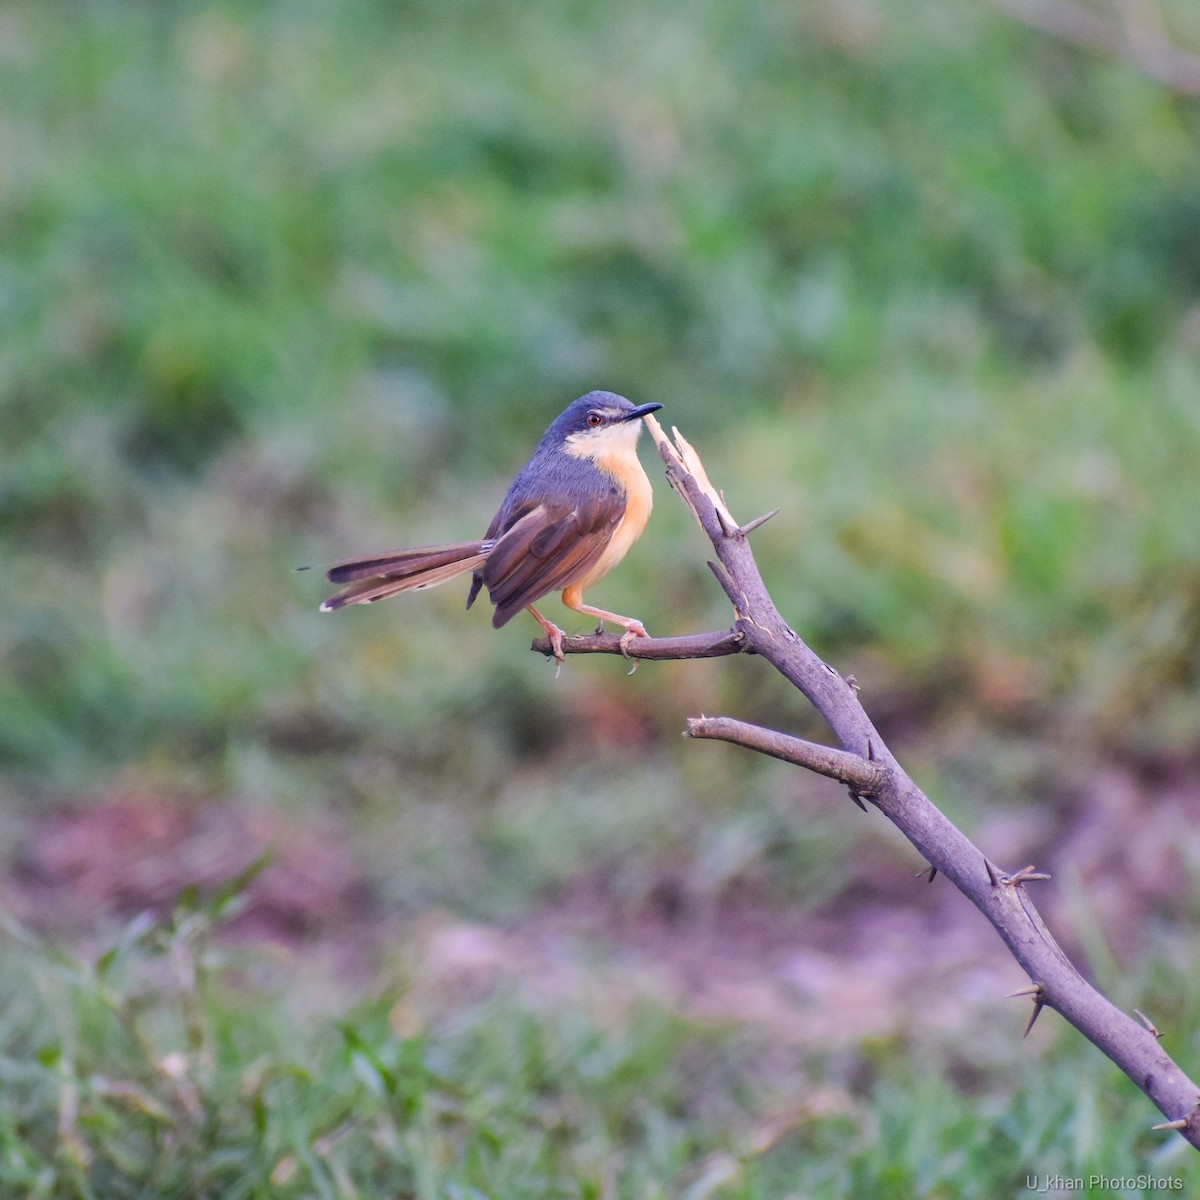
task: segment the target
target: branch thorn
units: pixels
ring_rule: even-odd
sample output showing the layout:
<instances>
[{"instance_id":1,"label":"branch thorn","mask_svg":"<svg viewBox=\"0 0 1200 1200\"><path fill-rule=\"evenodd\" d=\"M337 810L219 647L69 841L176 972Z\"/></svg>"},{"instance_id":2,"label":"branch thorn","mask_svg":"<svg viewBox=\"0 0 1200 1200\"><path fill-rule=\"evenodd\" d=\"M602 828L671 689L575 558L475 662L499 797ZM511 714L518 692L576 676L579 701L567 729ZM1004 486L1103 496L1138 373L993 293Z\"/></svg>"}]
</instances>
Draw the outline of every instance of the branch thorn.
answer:
<instances>
[{"instance_id":1,"label":"branch thorn","mask_svg":"<svg viewBox=\"0 0 1200 1200\"><path fill-rule=\"evenodd\" d=\"M1018 886L1027 882L1048 880L1052 877L1047 873L1037 871L1034 866L1030 865L1011 875L1004 876L1002 882L1007 886Z\"/></svg>"},{"instance_id":2,"label":"branch thorn","mask_svg":"<svg viewBox=\"0 0 1200 1200\"><path fill-rule=\"evenodd\" d=\"M1135 1009L1134 1012L1149 1032L1157 1039L1161 1039L1164 1035L1144 1013L1140 1009Z\"/></svg>"},{"instance_id":3,"label":"branch thorn","mask_svg":"<svg viewBox=\"0 0 1200 1200\"><path fill-rule=\"evenodd\" d=\"M1033 1009L1023 1035L1023 1039L1027 1038L1042 1010L1046 1003L1039 993L1039 996L1035 997Z\"/></svg>"},{"instance_id":4,"label":"branch thorn","mask_svg":"<svg viewBox=\"0 0 1200 1200\"><path fill-rule=\"evenodd\" d=\"M996 869L986 857L984 857L984 863L986 872L991 886L995 887L999 885L1000 881Z\"/></svg>"},{"instance_id":5,"label":"branch thorn","mask_svg":"<svg viewBox=\"0 0 1200 1200\"><path fill-rule=\"evenodd\" d=\"M740 527L737 531L743 538L751 532L764 524L774 516L778 514L780 509L776 508Z\"/></svg>"},{"instance_id":6,"label":"branch thorn","mask_svg":"<svg viewBox=\"0 0 1200 1200\"><path fill-rule=\"evenodd\" d=\"M1032 984L1007 994L1006 998L1018 998L1028 996L1036 996L1041 994L1043 989L1041 985L1037 983Z\"/></svg>"},{"instance_id":7,"label":"branch thorn","mask_svg":"<svg viewBox=\"0 0 1200 1200\"><path fill-rule=\"evenodd\" d=\"M849 789L848 792L851 799L864 813L868 811L867 807L862 798L860 793L853 789Z\"/></svg>"},{"instance_id":8,"label":"branch thorn","mask_svg":"<svg viewBox=\"0 0 1200 1200\"><path fill-rule=\"evenodd\" d=\"M1033 1009L1023 1035L1023 1039L1028 1036L1046 1003L1044 988L1038 983L1032 983L1026 987L1017 990L1009 994L1007 998L1014 998L1029 996L1033 997Z\"/></svg>"},{"instance_id":9,"label":"branch thorn","mask_svg":"<svg viewBox=\"0 0 1200 1200\"><path fill-rule=\"evenodd\" d=\"M728 572L722 564L712 561L708 561L707 565L722 585L727 591L735 588L735 585Z\"/></svg>"},{"instance_id":10,"label":"branch thorn","mask_svg":"<svg viewBox=\"0 0 1200 1200\"><path fill-rule=\"evenodd\" d=\"M1175 1120L1155 1125L1150 1128L1154 1131L1170 1131L1177 1130L1181 1131L1189 1127L1190 1122L1188 1118L1180 1118Z\"/></svg>"},{"instance_id":11,"label":"branch thorn","mask_svg":"<svg viewBox=\"0 0 1200 1200\"><path fill-rule=\"evenodd\" d=\"M932 883L939 872L937 867L932 864L914 874L916 878L927 877L927 882Z\"/></svg>"}]
</instances>

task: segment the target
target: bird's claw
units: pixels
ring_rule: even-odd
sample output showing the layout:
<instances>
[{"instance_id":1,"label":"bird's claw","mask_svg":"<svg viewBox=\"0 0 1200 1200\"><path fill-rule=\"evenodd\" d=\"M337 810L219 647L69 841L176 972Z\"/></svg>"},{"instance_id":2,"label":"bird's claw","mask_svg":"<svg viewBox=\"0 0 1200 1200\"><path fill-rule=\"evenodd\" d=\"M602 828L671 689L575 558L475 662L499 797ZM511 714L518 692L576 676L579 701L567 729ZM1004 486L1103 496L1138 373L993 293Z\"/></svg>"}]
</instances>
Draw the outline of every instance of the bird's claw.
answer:
<instances>
[{"instance_id":1,"label":"bird's claw","mask_svg":"<svg viewBox=\"0 0 1200 1200\"><path fill-rule=\"evenodd\" d=\"M649 637L643 625L638 624L628 627L619 640L619 648L623 656L628 659L632 657L629 653L629 646L638 638ZM639 660L634 658L628 675L632 676L638 668Z\"/></svg>"},{"instance_id":2,"label":"bird's claw","mask_svg":"<svg viewBox=\"0 0 1200 1200\"><path fill-rule=\"evenodd\" d=\"M563 643L564 634L563 630L555 626L551 626L547 631L556 664L555 679L559 677L565 658Z\"/></svg>"}]
</instances>

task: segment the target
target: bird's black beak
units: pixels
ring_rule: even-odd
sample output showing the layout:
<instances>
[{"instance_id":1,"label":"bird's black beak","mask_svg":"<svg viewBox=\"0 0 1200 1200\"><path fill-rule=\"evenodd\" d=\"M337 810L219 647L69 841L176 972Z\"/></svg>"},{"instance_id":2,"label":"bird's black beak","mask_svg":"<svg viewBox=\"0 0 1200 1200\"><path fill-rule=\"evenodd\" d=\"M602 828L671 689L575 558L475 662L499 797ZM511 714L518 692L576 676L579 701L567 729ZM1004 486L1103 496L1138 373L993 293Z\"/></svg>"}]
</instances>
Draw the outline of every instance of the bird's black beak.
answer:
<instances>
[{"instance_id":1,"label":"bird's black beak","mask_svg":"<svg viewBox=\"0 0 1200 1200\"><path fill-rule=\"evenodd\" d=\"M629 421L639 419L664 407L661 403L653 402L636 407L622 418L622 421Z\"/></svg>"}]
</instances>

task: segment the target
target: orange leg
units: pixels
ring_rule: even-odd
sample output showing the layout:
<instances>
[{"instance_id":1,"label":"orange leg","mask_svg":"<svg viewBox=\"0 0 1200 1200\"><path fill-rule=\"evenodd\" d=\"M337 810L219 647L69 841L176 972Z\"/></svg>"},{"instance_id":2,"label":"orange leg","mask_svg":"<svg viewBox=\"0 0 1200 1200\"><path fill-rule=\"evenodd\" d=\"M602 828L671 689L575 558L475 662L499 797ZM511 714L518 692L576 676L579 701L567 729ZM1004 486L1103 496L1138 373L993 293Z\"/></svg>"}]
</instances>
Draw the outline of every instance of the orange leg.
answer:
<instances>
[{"instance_id":1,"label":"orange leg","mask_svg":"<svg viewBox=\"0 0 1200 1200\"><path fill-rule=\"evenodd\" d=\"M564 631L542 616L538 610L532 605L528 605L527 610L534 618L546 633L550 641L556 662L556 679L560 670L565 658L562 645Z\"/></svg>"},{"instance_id":2,"label":"orange leg","mask_svg":"<svg viewBox=\"0 0 1200 1200\"><path fill-rule=\"evenodd\" d=\"M584 603L582 596L582 588L578 585L572 585L563 591L561 599L564 605L574 611L622 626L626 631L620 639L620 646L623 654L628 658L628 646L635 638L648 636L646 629L639 620L619 615ZM636 670L637 664L635 659L630 675Z\"/></svg>"}]
</instances>

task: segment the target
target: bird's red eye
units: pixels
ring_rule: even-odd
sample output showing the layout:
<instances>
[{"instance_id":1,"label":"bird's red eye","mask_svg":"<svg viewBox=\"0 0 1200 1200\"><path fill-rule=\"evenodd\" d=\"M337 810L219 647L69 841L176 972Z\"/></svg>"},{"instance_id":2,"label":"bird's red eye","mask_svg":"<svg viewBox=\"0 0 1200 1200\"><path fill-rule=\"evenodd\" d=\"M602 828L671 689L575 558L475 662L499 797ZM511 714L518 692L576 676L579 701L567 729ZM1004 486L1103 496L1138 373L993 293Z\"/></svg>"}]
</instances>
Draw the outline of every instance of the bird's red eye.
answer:
<instances>
[{"instance_id":1,"label":"bird's red eye","mask_svg":"<svg viewBox=\"0 0 1200 1200\"><path fill-rule=\"evenodd\" d=\"M591 412L586 416L587 424L592 427L599 427L603 422L603 416L597 412Z\"/></svg>"}]
</instances>

